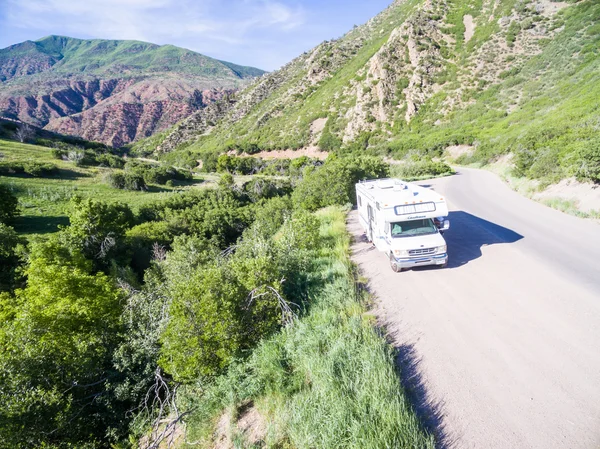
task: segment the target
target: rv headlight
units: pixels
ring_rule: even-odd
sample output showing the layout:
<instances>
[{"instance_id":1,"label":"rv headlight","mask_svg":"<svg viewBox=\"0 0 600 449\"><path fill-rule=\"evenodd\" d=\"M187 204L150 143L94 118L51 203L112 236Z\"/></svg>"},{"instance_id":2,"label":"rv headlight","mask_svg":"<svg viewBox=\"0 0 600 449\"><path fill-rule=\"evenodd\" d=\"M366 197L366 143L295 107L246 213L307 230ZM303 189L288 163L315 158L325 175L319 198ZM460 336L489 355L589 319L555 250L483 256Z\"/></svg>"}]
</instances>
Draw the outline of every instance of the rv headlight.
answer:
<instances>
[{"instance_id":1,"label":"rv headlight","mask_svg":"<svg viewBox=\"0 0 600 449\"><path fill-rule=\"evenodd\" d=\"M408 257L409 255L408 250L394 250L394 255L398 257Z\"/></svg>"},{"instance_id":2,"label":"rv headlight","mask_svg":"<svg viewBox=\"0 0 600 449\"><path fill-rule=\"evenodd\" d=\"M437 252L441 254L442 253L448 252L447 251L447 245L442 245L437 248Z\"/></svg>"}]
</instances>

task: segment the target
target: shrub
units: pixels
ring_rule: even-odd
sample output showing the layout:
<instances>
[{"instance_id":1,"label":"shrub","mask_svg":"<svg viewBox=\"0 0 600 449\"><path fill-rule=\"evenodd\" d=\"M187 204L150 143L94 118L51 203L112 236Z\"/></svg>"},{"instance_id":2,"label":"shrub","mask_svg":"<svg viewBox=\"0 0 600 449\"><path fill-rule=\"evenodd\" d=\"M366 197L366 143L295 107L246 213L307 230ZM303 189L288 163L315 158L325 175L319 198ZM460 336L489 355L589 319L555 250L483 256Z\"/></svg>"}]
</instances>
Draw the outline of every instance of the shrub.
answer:
<instances>
[{"instance_id":1,"label":"shrub","mask_svg":"<svg viewBox=\"0 0 600 449\"><path fill-rule=\"evenodd\" d=\"M24 162L0 162L0 175L8 176L21 175L29 175L33 177L46 177L55 175L58 171L58 169L55 165L47 163L43 163L28 161Z\"/></svg>"},{"instance_id":2,"label":"shrub","mask_svg":"<svg viewBox=\"0 0 600 449\"><path fill-rule=\"evenodd\" d=\"M392 175L407 181L430 178L440 176L452 174L453 172L452 168L443 162L435 162L430 159L423 159L425 160L411 161L401 165L394 165L392 168Z\"/></svg>"},{"instance_id":3,"label":"shrub","mask_svg":"<svg viewBox=\"0 0 600 449\"><path fill-rule=\"evenodd\" d=\"M0 222L0 292L5 291L12 291L15 285L16 272L20 261L17 252L17 246L25 242L21 239L14 230L14 229Z\"/></svg>"},{"instance_id":4,"label":"shrub","mask_svg":"<svg viewBox=\"0 0 600 449\"><path fill-rule=\"evenodd\" d=\"M255 177L250 181L246 183L242 186L242 190L247 194L251 201L255 202L261 199L267 199L279 196L290 194L292 190L290 182L285 180L271 180L259 177Z\"/></svg>"},{"instance_id":5,"label":"shrub","mask_svg":"<svg viewBox=\"0 0 600 449\"><path fill-rule=\"evenodd\" d=\"M119 328L123 297L111 279L102 274L91 274L86 266L52 257L56 240L52 239L50 243L34 244L30 252L26 288L16 292L16 298L0 303L1 326L0 331L0 378L2 385L0 396L3 406L0 412L0 431L4 447L111 447L108 443L96 446L90 442L107 439L106 427L112 427L115 433L123 432L123 421L120 415L127 409L108 397L107 387L116 376L111 362L113 351L120 337Z\"/></svg>"},{"instance_id":6,"label":"shrub","mask_svg":"<svg viewBox=\"0 0 600 449\"><path fill-rule=\"evenodd\" d=\"M592 141L580 144L578 149L576 150L575 154L578 161L578 166L576 172L577 177L584 180L589 180L596 183L600 183L600 138Z\"/></svg>"},{"instance_id":7,"label":"shrub","mask_svg":"<svg viewBox=\"0 0 600 449\"><path fill-rule=\"evenodd\" d=\"M6 224L12 222L14 218L18 215L19 210L18 205L18 200L13 194L11 190L7 187L3 185L0 185L0 223Z\"/></svg>"},{"instance_id":8,"label":"shrub","mask_svg":"<svg viewBox=\"0 0 600 449\"><path fill-rule=\"evenodd\" d=\"M63 231L72 247L79 248L88 259L96 261L109 260L114 255L118 254L119 245L125 234L126 230L134 225L134 217L132 211L127 205L118 203L110 204L90 199L83 199L76 196L71 201L71 210L69 214L70 225Z\"/></svg>"},{"instance_id":9,"label":"shrub","mask_svg":"<svg viewBox=\"0 0 600 449\"><path fill-rule=\"evenodd\" d=\"M355 184L360 180L381 178L389 176L389 165L379 158L371 156L360 156L356 157L331 158L321 167L308 171L303 179L296 187L292 195L295 206L311 211L331 205L342 205L348 203L355 203Z\"/></svg>"},{"instance_id":10,"label":"shrub","mask_svg":"<svg viewBox=\"0 0 600 449\"><path fill-rule=\"evenodd\" d=\"M111 187L124 190L147 190L147 186L143 177L135 173L110 172L106 178L108 183Z\"/></svg>"},{"instance_id":11,"label":"shrub","mask_svg":"<svg viewBox=\"0 0 600 449\"><path fill-rule=\"evenodd\" d=\"M173 167L162 165L149 164L136 161L130 161L125 164L125 172L142 177L146 184L154 184L165 185L170 180L179 180L184 181L192 179L191 172L187 171L179 170Z\"/></svg>"}]
</instances>

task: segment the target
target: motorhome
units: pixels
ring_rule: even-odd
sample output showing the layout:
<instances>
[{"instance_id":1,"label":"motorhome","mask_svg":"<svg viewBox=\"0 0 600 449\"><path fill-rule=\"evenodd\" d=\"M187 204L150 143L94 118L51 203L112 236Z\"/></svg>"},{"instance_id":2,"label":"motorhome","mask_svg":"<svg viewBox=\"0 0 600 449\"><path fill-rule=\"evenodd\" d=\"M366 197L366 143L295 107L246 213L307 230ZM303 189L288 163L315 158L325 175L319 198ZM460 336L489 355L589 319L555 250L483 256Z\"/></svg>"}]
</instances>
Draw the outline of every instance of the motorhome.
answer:
<instances>
[{"instance_id":1,"label":"motorhome","mask_svg":"<svg viewBox=\"0 0 600 449\"><path fill-rule=\"evenodd\" d=\"M418 266L436 265L445 268L448 263L447 245L442 233L451 226L447 219L448 207L444 197L432 190L396 179L382 179L361 182L356 185L356 189L359 219L368 240L374 244L377 249L388 256L392 270L398 272Z\"/></svg>"}]
</instances>

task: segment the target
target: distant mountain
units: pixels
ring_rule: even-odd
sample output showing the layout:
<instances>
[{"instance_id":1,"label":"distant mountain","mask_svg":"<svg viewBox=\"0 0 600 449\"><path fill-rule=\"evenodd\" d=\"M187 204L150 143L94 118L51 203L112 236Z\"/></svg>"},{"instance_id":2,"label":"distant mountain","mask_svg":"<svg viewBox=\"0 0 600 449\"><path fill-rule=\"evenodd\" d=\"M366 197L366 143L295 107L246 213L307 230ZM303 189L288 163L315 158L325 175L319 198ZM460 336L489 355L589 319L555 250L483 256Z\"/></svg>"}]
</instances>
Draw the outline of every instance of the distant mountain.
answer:
<instances>
[{"instance_id":1,"label":"distant mountain","mask_svg":"<svg viewBox=\"0 0 600 449\"><path fill-rule=\"evenodd\" d=\"M261 70L216 60L192 51L170 45L161 46L138 41L100 40L84 40L58 36L51 36L35 41L28 41L0 50L0 116L16 119L50 130L103 142L117 147L165 129L196 111L248 84L250 80L265 73Z\"/></svg>"},{"instance_id":2,"label":"distant mountain","mask_svg":"<svg viewBox=\"0 0 600 449\"><path fill-rule=\"evenodd\" d=\"M451 0L396 0L382 13L336 40L324 42L277 71L266 75L238 94L195 113L171 129L134 145L142 151L160 153L184 149L197 154L247 149L251 151L317 147L323 150L367 151L397 157L441 156L446 149L464 162L490 162L503 155L512 162L520 174L550 182L569 176L600 180L600 3L596 0L478 0L470 2Z\"/></svg>"}]
</instances>

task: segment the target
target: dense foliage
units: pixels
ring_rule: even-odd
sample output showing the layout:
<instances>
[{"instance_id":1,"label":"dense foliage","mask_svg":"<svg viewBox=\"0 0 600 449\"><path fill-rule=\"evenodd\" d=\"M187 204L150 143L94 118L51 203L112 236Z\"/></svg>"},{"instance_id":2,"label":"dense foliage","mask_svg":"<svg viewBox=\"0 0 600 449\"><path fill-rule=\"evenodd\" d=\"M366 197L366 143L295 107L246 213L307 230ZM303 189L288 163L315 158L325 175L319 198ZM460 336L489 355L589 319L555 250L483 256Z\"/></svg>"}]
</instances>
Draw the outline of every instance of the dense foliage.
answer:
<instances>
[{"instance_id":1,"label":"dense foliage","mask_svg":"<svg viewBox=\"0 0 600 449\"><path fill-rule=\"evenodd\" d=\"M449 175L454 173L453 169L447 164L442 162L438 162L425 158L416 158L416 157L406 161L405 163L392 166L391 170L392 176L408 181L432 178L442 176Z\"/></svg>"},{"instance_id":2,"label":"dense foliage","mask_svg":"<svg viewBox=\"0 0 600 449\"><path fill-rule=\"evenodd\" d=\"M389 165L378 158L369 156L359 156L355 158L330 158L325 165L317 169L309 171L301 183L299 183L293 194L293 201L300 207L313 211L323 207L338 204L355 203L355 185L359 180L389 177Z\"/></svg>"},{"instance_id":3,"label":"dense foliage","mask_svg":"<svg viewBox=\"0 0 600 449\"><path fill-rule=\"evenodd\" d=\"M289 176L296 177L300 175L305 167L314 167L322 165L321 161L304 156L293 160L287 159L280 159L264 160L260 158L252 157L238 157L225 154L219 156L214 167L217 172L224 173L224 172L242 175L252 175L257 174L275 176ZM207 156L204 168L213 168L210 166L211 158Z\"/></svg>"},{"instance_id":4,"label":"dense foliage","mask_svg":"<svg viewBox=\"0 0 600 449\"><path fill-rule=\"evenodd\" d=\"M5 186L0 184L0 223L10 223L18 214L19 206L18 199L14 196L12 192L9 188Z\"/></svg>"},{"instance_id":5,"label":"dense foliage","mask_svg":"<svg viewBox=\"0 0 600 449\"><path fill-rule=\"evenodd\" d=\"M18 176L26 175L34 177L45 177L57 175L58 170L56 166L52 164L46 163L31 162L27 161L28 162L0 162L0 175L5 176Z\"/></svg>"},{"instance_id":6,"label":"dense foliage","mask_svg":"<svg viewBox=\"0 0 600 449\"><path fill-rule=\"evenodd\" d=\"M152 388L158 378L170 385L211 385L237 360L245 360L262 341L275 333L296 314L309 306L315 256L319 250L319 222L310 211L327 204L351 203L353 183L366 177L387 176L387 165L373 157L332 158L321 166L306 158L284 164L287 173L295 173L291 179L256 177L237 186L228 172L223 173L217 189L191 189L133 210L128 205L75 196L71 201L69 224L47 238L31 240L28 249L12 228L0 223L0 316L0 399L4 405L0 410L1 447L91 448L124 443L130 434L138 438L160 414L151 404L164 399L164 392ZM123 174L159 176L163 167L128 162ZM3 190L5 219L14 217L16 201L7 188ZM299 194L313 201L301 201ZM331 183L327 189L321 178Z\"/></svg>"}]
</instances>

